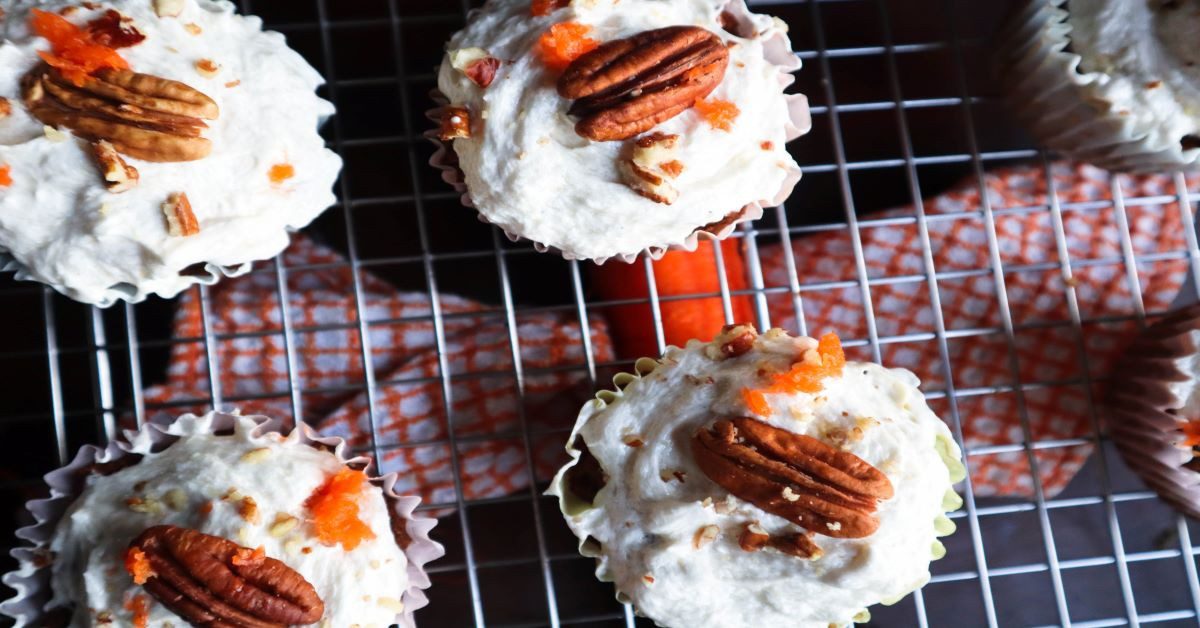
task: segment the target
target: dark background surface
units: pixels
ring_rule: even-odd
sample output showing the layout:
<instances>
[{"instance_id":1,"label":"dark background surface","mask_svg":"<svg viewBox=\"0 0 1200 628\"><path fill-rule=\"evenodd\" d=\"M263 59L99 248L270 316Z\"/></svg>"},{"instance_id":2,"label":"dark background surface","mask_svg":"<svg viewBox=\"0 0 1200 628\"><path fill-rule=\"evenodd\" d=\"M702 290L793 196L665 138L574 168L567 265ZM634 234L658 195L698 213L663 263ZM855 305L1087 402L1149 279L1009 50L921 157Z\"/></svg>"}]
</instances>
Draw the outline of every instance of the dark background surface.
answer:
<instances>
[{"instance_id":1,"label":"dark background surface","mask_svg":"<svg viewBox=\"0 0 1200 628\"><path fill-rule=\"evenodd\" d=\"M986 61L989 40L1010 3L966 0L843 0L758 3L755 10L776 14L791 24L794 47L806 57L796 85L816 109L813 132L789 146L806 173L786 208L791 227L843 221L849 208L861 215L912 202L893 94L885 50L872 50L891 40L913 152L918 157L946 156L942 163L917 166L922 193L934 195L973 171L970 137L975 136L988 168L1030 157L1031 142L1011 123L998 102ZM419 137L444 42L464 21L460 3L446 0L244 0L241 8L259 15L335 84L323 92L336 101L340 116L323 131L347 162L338 205L305 230L310 236L347 254L353 236L357 258L375 261L371 270L403 289L426 290L424 260L385 261L422 253L416 215L424 213L439 289L495 303L501 299L497 281L480 281L479 261L444 258L454 253L492 250L494 233L460 205L427 163L433 148ZM58 465L47 354L47 312L54 317L68 450L102 439L95 409L92 334L93 310L3 275L0 284L0 534L11 539L25 500L41 495L40 475ZM477 560L496 565L478 570L483 613L489 625L544 625L549 617L538 554L528 499L471 505L471 533ZM1002 571L991 580L1002 626L1057 624L1036 514L1028 502L988 500L983 505L1014 505L1013 513L982 519L989 565ZM1102 480L1091 465L1067 492L1081 504L1050 512L1060 557L1097 559L1063 576L1074 621L1124 615L1101 496ZM589 559L552 561L558 610L566 625L624 626L610 586L594 581ZM435 535L449 548L435 575L431 606L417 615L423 626L471 626L471 608L459 522L454 515L444 518ZM574 303L569 265L553 255L509 256L515 303L519 308ZM1130 566L1140 613L1192 608L1180 559ZM161 381L170 345L171 302L155 298L135 307L142 380L147 386ZM970 626L983 624L978 581L967 579L930 585L923 594L931 625ZM1171 547L1174 519L1160 502L1141 500L1128 509L1118 504L1127 552ZM934 573L974 572L975 557L970 536L962 524ZM572 555L575 543L548 499L541 510L551 555ZM878 626L917 625L918 608L911 595L894 608L872 608ZM124 350L127 320L123 304L99 315L112 348ZM113 360L117 409L127 409L131 393L127 361ZM830 55L827 83L816 50L865 49L861 54ZM1143 490L1118 468L1114 490ZM958 99L971 99L972 129ZM761 228L779 228L769 213ZM1004 566L1042 566L1005 573ZM1197 625L1191 618L1159 625ZM847 171L835 167L841 158L854 165ZM837 126L827 107L839 106Z\"/></svg>"}]
</instances>

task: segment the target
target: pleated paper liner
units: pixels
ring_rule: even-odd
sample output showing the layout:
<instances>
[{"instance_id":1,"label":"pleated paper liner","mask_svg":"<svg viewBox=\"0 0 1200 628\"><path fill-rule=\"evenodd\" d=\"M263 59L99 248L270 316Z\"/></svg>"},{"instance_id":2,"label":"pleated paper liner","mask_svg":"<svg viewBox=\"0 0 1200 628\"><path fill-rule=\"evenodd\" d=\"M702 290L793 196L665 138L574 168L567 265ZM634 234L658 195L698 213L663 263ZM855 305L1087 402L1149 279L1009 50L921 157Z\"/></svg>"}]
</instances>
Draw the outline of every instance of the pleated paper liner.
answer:
<instances>
[{"instance_id":1,"label":"pleated paper liner","mask_svg":"<svg viewBox=\"0 0 1200 628\"><path fill-rule=\"evenodd\" d=\"M650 246L640 251L615 251L607 256L592 258L595 263L602 264L611 258L630 263L643 253L656 260L670 250L695 251L701 238L719 241L729 236L742 223L762 218L764 208L779 205L788 198L802 175L798 169L792 171L778 190L772 192L761 200L738 208L731 208L722 220L706 225L701 225L681 242L666 242ZM442 178L461 195L461 204L470 209L478 209L472 199L452 143L440 139L436 130L429 130L424 135L436 145L436 151L430 161L431 165L442 172ZM800 68L801 62L792 50L786 36L782 33L764 42L765 57L780 69L780 85L785 88L794 82L793 72ZM812 128L807 97L800 94L784 95L787 100L790 116L786 129L786 137L789 142L807 133ZM744 0L731 0L723 10L739 24L748 23L751 13ZM517 226L492 222L482 211L478 211L478 218L483 222L496 225L514 242L526 239ZM427 117L436 124L449 101L440 91L434 90L430 96L439 106L426 112ZM577 256L540 242L529 240L538 252L554 252L566 259L582 259Z\"/></svg>"},{"instance_id":2,"label":"pleated paper liner","mask_svg":"<svg viewBox=\"0 0 1200 628\"><path fill-rule=\"evenodd\" d=\"M25 544L10 551L20 566L3 576L3 582L17 591L16 596L0 605L0 615L12 618L18 626L54 626L60 610L47 611L46 605L51 599L52 556L50 547L57 525L70 506L84 492L87 477L95 473L111 472L137 464L141 454L162 451L184 437L207 434L231 434L237 428L258 436L271 432L297 439L301 443L332 453L346 466L358 469L370 469L371 459L361 456L350 457L345 442L339 438L321 436L304 424L289 434L283 431L281 421L265 417L212 412L203 416L185 414L166 427L148 424L137 430L126 431L124 439L114 441L104 448L89 445L82 448L70 463L46 475L45 480L50 489L50 498L29 501L26 506L35 523L16 531ZM443 547L430 539L429 533L436 524L435 519L413 515L420 498L398 495L393 490L396 474L371 477L371 483L381 488L390 506L393 534L407 558L408 589L400 593L403 609L394 620L402 626L414 627L413 613L429 603L424 591L431 585L424 566L445 553Z\"/></svg>"}]
</instances>

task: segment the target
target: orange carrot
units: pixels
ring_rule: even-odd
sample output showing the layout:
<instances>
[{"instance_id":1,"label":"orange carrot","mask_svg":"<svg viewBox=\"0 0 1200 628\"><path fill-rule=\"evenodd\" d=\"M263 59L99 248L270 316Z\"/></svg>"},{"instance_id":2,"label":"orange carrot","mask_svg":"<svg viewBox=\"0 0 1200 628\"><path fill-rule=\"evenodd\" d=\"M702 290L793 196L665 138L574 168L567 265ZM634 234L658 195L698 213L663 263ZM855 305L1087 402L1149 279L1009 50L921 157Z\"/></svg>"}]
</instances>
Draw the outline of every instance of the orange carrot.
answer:
<instances>
[{"instance_id":1,"label":"orange carrot","mask_svg":"<svg viewBox=\"0 0 1200 628\"><path fill-rule=\"evenodd\" d=\"M719 279L712 241L703 240L695 252L671 251L653 265L657 292L660 297L683 295L719 293ZM721 297L717 296L677 300L660 301L665 341L670 345L682 346L690 339L711 340L726 323ZM612 306L601 309L610 324L619 356L628 359L659 355L651 306L646 303ZM643 259L639 259L629 265L616 260L592 269L592 287L597 297L606 300L648 300L649 293ZM729 291L744 290L747 286L745 268L738 241L730 238L721 244ZM752 302L748 296L732 296L731 303L734 322L750 322L753 318Z\"/></svg>"}]
</instances>

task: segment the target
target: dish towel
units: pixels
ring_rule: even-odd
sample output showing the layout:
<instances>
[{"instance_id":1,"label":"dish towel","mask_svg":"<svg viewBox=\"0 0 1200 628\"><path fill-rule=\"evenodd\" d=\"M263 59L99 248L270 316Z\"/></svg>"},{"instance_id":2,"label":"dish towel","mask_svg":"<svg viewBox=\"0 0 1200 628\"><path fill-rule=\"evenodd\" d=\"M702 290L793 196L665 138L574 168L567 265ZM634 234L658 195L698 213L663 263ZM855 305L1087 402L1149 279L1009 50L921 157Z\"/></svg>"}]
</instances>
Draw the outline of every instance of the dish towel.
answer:
<instances>
[{"instance_id":1,"label":"dish towel","mask_svg":"<svg viewBox=\"0 0 1200 628\"><path fill-rule=\"evenodd\" d=\"M295 375L304 421L357 447L378 447L382 472L399 471L403 490L445 507L455 502L449 426L456 440L463 495L467 500L502 496L529 487L530 461L538 481L546 481L564 459L562 444L581 404L595 392L587 373L582 330L574 313L517 314L515 323L524 380L523 397L516 386L509 332L502 310L456 296L441 295L449 386L443 385L428 294L399 291L369 273L361 273L362 310L367 321L374 394L366 390L352 271L336 253L299 236L284 255L291 320ZM1103 170L1057 163L1052 167L1060 200L1069 203L1097 201L1096 207L1064 210L1065 243L1073 263L1073 288L1086 324L1078 338L1067 314L1067 284L1060 268L1042 168L1010 167L986 175L1015 331L1016 369L1011 368L993 281L978 187L973 182L925 202L960 416L968 447L1011 446L1001 452L970 458L973 484L977 495L1026 496L1031 489L1022 424L1028 425L1034 440L1065 439L1091 434L1082 354L1088 355L1090 377L1104 376L1137 323L1103 320L1135 311L1121 256L1118 222L1109 202L1112 179ZM210 289L212 332L226 337L215 343L223 397L249 397L235 404L245 413L293 416L275 272L267 271L224 281ZM917 229L912 222L860 229L878 337L912 336L911 340L882 344L883 363L914 370L930 391L946 387ZM796 239L792 244L801 287L821 282L854 282L800 292L802 307L811 334L835 329L845 340L869 337L852 242L845 228ZM1127 207L1133 248L1145 260L1137 269L1147 311L1166 309L1187 273L1187 259L1156 254L1185 251L1180 207L1166 200L1166 206L1132 203ZM152 420L169 420L182 411L204 411L209 393L206 353L201 341L175 343L166 382L144 392ZM1036 460L1047 495L1061 490L1085 461L1091 446L1037 449ZM174 324L174 338L200 339L204 330L198 290L181 297ZM1119 177L1127 199L1175 194L1170 176ZM759 249L768 287L790 286L783 247L774 245ZM613 361L613 347L605 323L597 313L589 319L587 332L596 363ZM768 300L773 325L798 330L793 296L775 292ZM914 215L911 207L871 216L872 220ZM951 418L948 399L930 400L941 416ZM1012 390L1015 374L1026 386L1022 402ZM872 359L866 348L851 348L852 357ZM606 386L611 373L600 373L598 386Z\"/></svg>"}]
</instances>

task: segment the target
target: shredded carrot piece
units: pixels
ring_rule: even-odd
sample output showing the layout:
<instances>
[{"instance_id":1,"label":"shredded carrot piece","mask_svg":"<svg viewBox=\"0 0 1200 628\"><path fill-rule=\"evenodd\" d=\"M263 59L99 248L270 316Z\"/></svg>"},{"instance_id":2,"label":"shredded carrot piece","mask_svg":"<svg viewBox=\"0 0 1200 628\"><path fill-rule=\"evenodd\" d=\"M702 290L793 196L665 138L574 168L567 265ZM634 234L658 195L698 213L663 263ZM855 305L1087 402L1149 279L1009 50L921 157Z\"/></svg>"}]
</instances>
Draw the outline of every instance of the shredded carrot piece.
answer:
<instances>
[{"instance_id":1,"label":"shredded carrot piece","mask_svg":"<svg viewBox=\"0 0 1200 628\"><path fill-rule=\"evenodd\" d=\"M87 76L103 68L128 69L130 64L113 48L97 42L92 33L72 23L63 17L55 13L32 9L31 27L36 34L48 40L51 45L51 52L44 51L37 53L47 64L58 69L65 77L77 86L82 86Z\"/></svg>"},{"instance_id":2,"label":"shredded carrot piece","mask_svg":"<svg viewBox=\"0 0 1200 628\"><path fill-rule=\"evenodd\" d=\"M1196 447L1200 446L1200 420L1190 420L1182 424L1182 430L1185 435L1184 445L1188 447Z\"/></svg>"},{"instance_id":3,"label":"shredded carrot piece","mask_svg":"<svg viewBox=\"0 0 1200 628\"><path fill-rule=\"evenodd\" d=\"M236 566L247 565L255 565L263 562L266 557L264 546L261 546L255 549L241 548L236 551L230 560L232 564Z\"/></svg>"},{"instance_id":4,"label":"shredded carrot piece","mask_svg":"<svg viewBox=\"0 0 1200 628\"><path fill-rule=\"evenodd\" d=\"M305 506L309 512L314 531L318 540L327 545L341 544L346 550L352 550L363 541L374 538L375 534L359 517L359 500L369 484L366 476L363 472L350 469L344 469L326 480L306 501Z\"/></svg>"},{"instance_id":5,"label":"shredded carrot piece","mask_svg":"<svg viewBox=\"0 0 1200 628\"><path fill-rule=\"evenodd\" d=\"M295 176L295 168L291 164L285 163L273 165L270 169L268 175L272 184L279 185Z\"/></svg>"},{"instance_id":6,"label":"shredded carrot piece","mask_svg":"<svg viewBox=\"0 0 1200 628\"><path fill-rule=\"evenodd\" d=\"M153 569L145 553L139 548L133 547L128 550L125 555L124 564L126 570L132 577L135 584L142 585L146 583L149 579L157 575Z\"/></svg>"},{"instance_id":7,"label":"shredded carrot piece","mask_svg":"<svg viewBox=\"0 0 1200 628\"><path fill-rule=\"evenodd\" d=\"M772 413L763 391L744 388L742 392L743 399L748 409L755 414L762 416L768 416Z\"/></svg>"},{"instance_id":8,"label":"shredded carrot piece","mask_svg":"<svg viewBox=\"0 0 1200 628\"><path fill-rule=\"evenodd\" d=\"M700 100L695 103L695 108L707 123L714 128L725 131L730 131L733 123L740 114L739 108L731 102L715 99L709 100Z\"/></svg>"},{"instance_id":9,"label":"shredded carrot piece","mask_svg":"<svg viewBox=\"0 0 1200 628\"><path fill-rule=\"evenodd\" d=\"M761 416L770 416L771 411L765 399L764 393L789 393L800 392L815 393L823 389L823 379L839 376L843 371L846 361L839 337L833 333L827 333L819 339L816 351L820 360L816 362L798 361L788 371L773 375L769 386L760 390L743 389L743 399L750 411Z\"/></svg>"},{"instance_id":10,"label":"shredded carrot piece","mask_svg":"<svg viewBox=\"0 0 1200 628\"><path fill-rule=\"evenodd\" d=\"M7 165L0 165L0 187L4 187L6 188L12 185L13 181L11 177L11 166Z\"/></svg>"},{"instance_id":11,"label":"shredded carrot piece","mask_svg":"<svg viewBox=\"0 0 1200 628\"><path fill-rule=\"evenodd\" d=\"M599 42L589 37L593 27L587 25L571 22L565 22L553 25L540 37L537 49L544 63L552 69L560 71L565 69L576 59L593 50L599 46Z\"/></svg>"},{"instance_id":12,"label":"shredded carrot piece","mask_svg":"<svg viewBox=\"0 0 1200 628\"><path fill-rule=\"evenodd\" d=\"M136 628L147 628L149 620L149 602L147 596L139 594L127 600L124 604L124 609L133 613L133 623Z\"/></svg>"}]
</instances>

